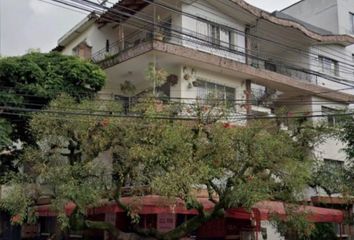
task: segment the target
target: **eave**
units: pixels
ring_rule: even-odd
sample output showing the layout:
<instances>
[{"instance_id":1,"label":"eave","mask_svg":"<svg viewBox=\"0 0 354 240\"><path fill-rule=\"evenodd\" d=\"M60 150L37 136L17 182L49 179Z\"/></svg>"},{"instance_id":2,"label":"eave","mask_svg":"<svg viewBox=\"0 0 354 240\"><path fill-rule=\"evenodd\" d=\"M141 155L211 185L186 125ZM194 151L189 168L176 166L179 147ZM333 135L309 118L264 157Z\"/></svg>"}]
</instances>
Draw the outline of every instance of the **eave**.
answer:
<instances>
[{"instance_id":1,"label":"eave","mask_svg":"<svg viewBox=\"0 0 354 240\"><path fill-rule=\"evenodd\" d=\"M344 46L348 46L354 44L354 38L348 35L322 35L310 30L298 22L290 20L279 18L272 15L272 14L262 10L247 3L243 0L229 0L238 6L242 9L253 15L257 20L262 19L275 24L285 27L292 28L301 32L306 36L319 42L327 44L339 44Z\"/></svg>"},{"instance_id":2,"label":"eave","mask_svg":"<svg viewBox=\"0 0 354 240\"><path fill-rule=\"evenodd\" d=\"M88 15L81 21L70 30L58 40L58 44L52 51L60 52L71 42L95 23L95 21L99 18L97 14L93 12L94 13L92 13Z\"/></svg>"}]
</instances>

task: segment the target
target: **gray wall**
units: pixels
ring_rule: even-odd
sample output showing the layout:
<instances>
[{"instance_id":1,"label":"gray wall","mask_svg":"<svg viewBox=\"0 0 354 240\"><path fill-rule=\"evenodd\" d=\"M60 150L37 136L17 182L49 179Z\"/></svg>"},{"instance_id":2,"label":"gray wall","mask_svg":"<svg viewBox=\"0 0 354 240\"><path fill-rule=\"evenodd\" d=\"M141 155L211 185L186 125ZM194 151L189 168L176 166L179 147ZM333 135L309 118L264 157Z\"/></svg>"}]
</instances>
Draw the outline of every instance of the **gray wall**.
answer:
<instances>
[{"instance_id":1,"label":"gray wall","mask_svg":"<svg viewBox=\"0 0 354 240\"><path fill-rule=\"evenodd\" d=\"M339 29L339 25L338 21L339 17L338 10L339 1L347 1L345 0L305 0L288 8L283 10L283 12L301 20L309 23L315 26L325 29L334 33L338 33ZM348 0L348 2L351 1L353 0Z\"/></svg>"}]
</instances>

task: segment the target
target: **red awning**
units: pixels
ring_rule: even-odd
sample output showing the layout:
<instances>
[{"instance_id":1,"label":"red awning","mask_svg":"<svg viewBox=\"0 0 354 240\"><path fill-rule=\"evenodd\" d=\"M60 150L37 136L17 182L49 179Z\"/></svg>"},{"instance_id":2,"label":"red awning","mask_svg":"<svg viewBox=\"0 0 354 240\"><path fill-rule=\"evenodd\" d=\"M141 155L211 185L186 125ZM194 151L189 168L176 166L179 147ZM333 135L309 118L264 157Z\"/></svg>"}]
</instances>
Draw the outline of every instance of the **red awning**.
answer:
<instances>
[{"instance_id":1,"label":"red awning","mask_svg":"<svg viewBox=\"0 0 354 240\"><path fill-rule=\"evenodd\" d=\"M228 210L228 216L231 217L241 219L247 219L268 220L274 215L286 220L287 212L285 206L283 202L269 201L264 201L256 204L252 209L251 213L246 211L243 209L232 209ZM342 211L333 209L322 208L310 206L302 206L295 207L294 211L306 214L308 220L312 222L332 222L341 223L344 219L344 215Z\"/></svg>"},{"instance_id":2,"label":"red awning","mask_svg":"<svg viewBox=\"0 0 354 240\"><path fill-rule=\"evenodd\" d=\"M122 202L141 214L159 214L164 213L187 214L192 215L197 214L196 210L187 210L182 200L177 200L173 201L154 195L148 195L150 196L136 197L126 197L122 198ZM276 215L285 220L287 213L283 202L265 201L257 204L252 208L251 212L241 208L237 209L231 209L227 210L227 217L238 219L246 219L269 220L272 215ZM308 206L299 206L296 211L307 214L308 220L312 222L332 222L341 223L344 219L344 215L342 211L338 210ZM88 209L88 214L93 215L107 213L119 213L124 211L113 202L102 203L102 206ZM37 207L37 212L39 216L56 216L56 212L51 209L50 205L42 205ZM197 199L201 202L206 210L211 210L215 205L206 198ZM65 208L66 213L70 215L75 207L74 203L68 203Z\"/></svg>"},{"instance_id":3,"label":"red awning","mask_svg":"<svg viewBox=\"0 0 354 240\"><path fill-rule=\"evenodd\" d=\"M122 197L122 203L123 203L131 208L136 210L139 214L159 214L164 213L187 214L193 215L197 214L197 210L190 210L186 209L184 202L181 200L169 200L156 195L147 195L149 196L137 197ZM101 214L109 212L112 213L116 213L125 212L114 202L104 202L101 206L88 209L88 214L91 215ZM37 212L39 216L57 216L56 212L52 209L50 205L38 205L37 208ZM197 200L199 200L203 205L206 210L211 210L215 205L206 198L201 198ZM66 213L69 215L74 211L75 205L74 203L68 203L65 208Z\"/></svg>"}]
</instances>

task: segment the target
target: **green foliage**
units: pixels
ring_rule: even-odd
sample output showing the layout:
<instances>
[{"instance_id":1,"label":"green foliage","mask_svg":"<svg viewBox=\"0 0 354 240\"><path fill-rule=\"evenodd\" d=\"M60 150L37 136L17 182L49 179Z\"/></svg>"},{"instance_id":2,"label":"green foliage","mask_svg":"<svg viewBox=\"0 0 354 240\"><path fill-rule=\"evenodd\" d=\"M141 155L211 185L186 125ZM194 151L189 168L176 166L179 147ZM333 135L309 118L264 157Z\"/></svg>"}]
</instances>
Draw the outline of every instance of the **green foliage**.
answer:
<instances>
[{"instance_id":1,"label":"green foliage","mask_svg":"<svg viewBox=\"0 0 354 240\"><path fill-rule=\"evenodd\" d=\"M316 225L315 223L314 229L309 236L305 236L300 239L301 240L317 240L321 239L328 240L336 240L338 239L337 235L335 231L335 226L331 223L317 223Z\"/></svg>"},{"instance_id":2,"label":"green foliage","mask_svg":"<svg viewBox=\"0 0 354 240\"><path fill-rule=\"evenodd\" d=\"M89 97L93 94L101 89L105 80L105 76L102 70L98 67L90 63L71 56L64 56L57 53L41 54L43 53L32 53L19 57L11 57L0 59L0 86L10 88L19 94L28 94L51 99L57 96L61 93L65 92L72 96L79 98Z\"/></svg>"},{"instance_id":3,"label":"green foliage","mask_svg":"<svg viewBox=\"0 0 354 240\"><path fill-rule=\"evenodd\" d=\"M0 152L7 146L11 144L10 133L11 135L12 129L12 128L8 121L4 120L5 119L0 119Z\"/></svg>"},{"instance_id":4,"label":"green foliage","mask_svg":"<svg viewBox=\"0 0 354 240\"><path fill-rule=\"evenodd\" d=\"M66 56L55 53L49 53L45 54L32 51L30 53L19 57L6 57L0 59L0 106L32 109L39 109L43 108L53 99L64 93L78 101L85 99L92 98L97 91L101 90L105 81L105 73L97 66L72 56ZM0 112L0 151L5 147L19 140L23 143L29 145L36 145L32 135L27 130L29 117L27 113L6 109ZM12 159L18 152L14 148L10 155L1 155L3 165L9 163L13 168ZM0 175L4 175L3 171Z\"/></svg>"},{"instance_id":5,"label":"green foliage","mask_svg":"<svg viewBox=\"0 0 354 240\"><path fill-rule=\"evenodd\" d=\"M32 207L34 202L33 201L33 190L31 185L23 185L14 183L9 186L2 186L9 189L5 190L0 203L0 209L6 209L12 217L11 221L14 224L21 224L25 222L33 222L35 217L34 212Z\"/></svg>"},{"instance_id":6,"label":"green foliage","mask_svg":"<svg viewBox=\"0 0 354 240\"><path fill-rule=\"evenodd\" d=\"M124 83L120 85L120 88L123 93L128 95L131 96L135 93L136 89L135 85L134 85L129 81L125 81Z\"/></svg>"},{"instance_id":7,"label":"green foliage","mask_svg":"<svg viewBox=\"0 0 354 240\"><path fill-rule=\"evenodd\" d=\"M151 82L152 85L153 83L153 89L154 95L156 95L155 90L156 92L156 88L160 87L166 83L168 75L168 72L165 70L156 66L155 63L149 63L148 67L145 71L146 79Z\"/></svg>"},{"instance_id":8,"label":"green foliage","mask_svg":"<svg viewBox=\"0 0 354 240\"><path fill-rule=\"evenodd\" d=\"M146 99L136 107L141 116L121 118L122 107L112 102L83 101L79 103L68 96L61 96L49 104L48 110L61 108L61 113L39 113L34 115L30 124L32 133L39 144L38 149L27 149L21 159L21 164L32 171L26 171L26 177L18 177L24 186L31 180L37 184L38 196L46 195L52 197L52 205L60 214L60 221L65 227L73 225L64 213L65 205L71 202L76 204L77 221L81 221L87 207L101 205L101 199L111 199L124 209L134 222L138 220L138 208L134 202L130 204L121 204L122 194L130 194L138 199L146 194L157 194L170 200L171 205L178 199L184 200L188 208L197 210L200 214L182 229L178 229L166 234L176 239L195 229L204 222L217 217L229 208L244 208L249 209L256 203L263 200L281 200L289 203L298 200L310 176L309 166L312 162L306 151L310 141L305 127L298 131L307 138L297 137L280 130L276 121L251 121L247 124L230 127L222 122L223 116L219 105L206 107L197 104L194 121L182 121L165 119L166 116L174 116L176 108L157 106L155 99ZM214 212L206 212L195 196L195 191L201 189L208 190L209 198L215 202ZM72 109L76 109L76 114L72 114ZM103 153L108 157L102 158Z\"/></svg>"}]
</instances>

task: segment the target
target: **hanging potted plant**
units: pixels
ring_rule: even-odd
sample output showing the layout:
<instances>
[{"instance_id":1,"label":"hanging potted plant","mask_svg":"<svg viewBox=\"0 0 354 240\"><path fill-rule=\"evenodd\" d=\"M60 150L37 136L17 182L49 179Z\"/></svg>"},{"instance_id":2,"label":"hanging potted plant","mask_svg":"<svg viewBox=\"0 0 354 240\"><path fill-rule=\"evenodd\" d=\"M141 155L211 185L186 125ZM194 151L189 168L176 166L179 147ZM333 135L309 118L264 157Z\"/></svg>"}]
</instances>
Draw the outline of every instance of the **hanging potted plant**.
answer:
<instances>
[{"instance_id":1,"label":"hanging potted plant","mask_svg":"<svg viewBox=\"0 0 354 240\"><path fill-rule=\"evenodd\" d=\"M169 75L167 78L167 82L172 86L176 85L178 82L178 76L173 74Z\"/></svg>"}]
</instances>

